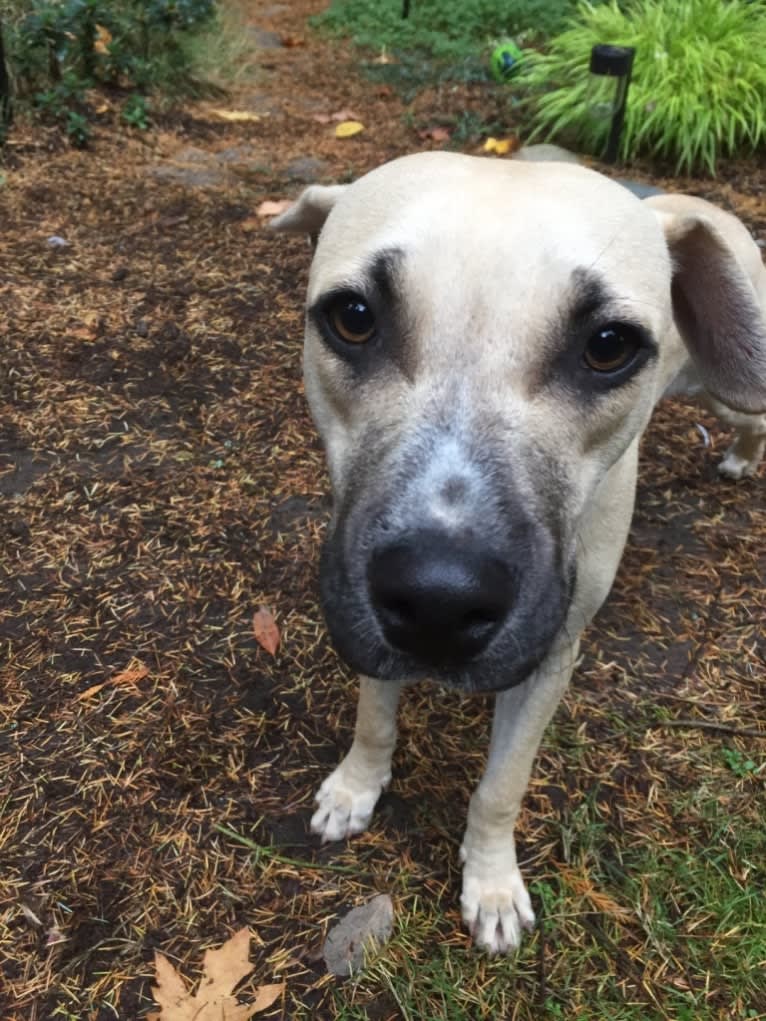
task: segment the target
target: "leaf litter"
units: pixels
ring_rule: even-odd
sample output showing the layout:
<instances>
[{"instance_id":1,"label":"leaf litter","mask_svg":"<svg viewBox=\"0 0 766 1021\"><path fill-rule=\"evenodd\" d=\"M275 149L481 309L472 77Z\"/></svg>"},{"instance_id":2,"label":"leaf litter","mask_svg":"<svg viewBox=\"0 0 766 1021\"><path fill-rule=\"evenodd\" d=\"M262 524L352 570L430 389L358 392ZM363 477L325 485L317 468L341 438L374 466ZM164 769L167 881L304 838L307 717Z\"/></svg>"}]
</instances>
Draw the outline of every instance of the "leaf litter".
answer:
<instances>
[{"instance_id":1,"label":"leaf litter","mask_svg":"<svg viewBox=\"0 0 766 1021\"><path fill-rule=\"evenodd\" d=\"M362 80L349 54L308 34L306 46L269 53L269 95L231 95L230 109L273 110L259 122L221 121L202 103L163 116L161 129L138 138L105 120L89 153L69 151L50 127L17 125L3 171L3 351L0 434L2 628L0 772L13 778L0 831L5 892L0 908L0 1015L22 1021L64 1016L140 1018L148 1008L155 947L189 971L211 936L253 924L255 973L286 981L284 997L262 1013L271 1019L338 1016L335 984L306 953L348 909L396 883L397 908L419 920L411 952L425 962L445 952L469 962L455 897L461 883L453 819L485 762L488 703L415 686L403 701L395 778L370 831L351 842L322 848L307 834L313 794L353 733L355 682L330 649L316 596L316 566L328 512L326 471L301 390L300 343L310 251L293 237L269 236L254 213L261 201L299 193L284 169L309 149L328 163L327 180L345 181L397 155L445 145L439 137L418 138L418 126L443 125L455 136L467 113L510 134L506 103L480 83L428 88L406 105L396 89ZM626 555L609 601L585 639L577 679L545 740L519 824L523 868L553 885L568 861L560 834L597 789L603 829L617 849L655 841L668 850L705 851L673 805L675 791L696 791L702 769L741 828L759 814L759 781L707 766L720 739L693 727L662 727L676 717L762 731L766 553L765 472L741 485L722 485L713 468L728 439L714 419L679 403L660 408L643 443L637 507ZM632 902L602 884L594 866L590 885L576 882L556 919L556 954L534 934L522 950L511 984L506 962L478 962L467 998L505 982L517 1021L539 1019L537 955L552 995L579 994L612 973L626 996L655 1012L648 990L667 1006L665 962L641 925L618 910ZM662 177L645 164L631 172L671 190L694 192L740 214L761 242L766 236L766 168L744 160L724 164L716 181ZM224 145L254 145L260 154L216 190L152 178L146 166L189 144L214 155ZM693 957L678 943L677 959L720 1017L732 1015L717 961L738 937L720 933L713 953ZM628 969L608 951L578 962L583 916L599 913L636 968ZM319 109L357 112L376 132L351 150L312 120ZM283 633L279 656L260 654L252 609L278 598ZM386 986L357 987L355 1009L386 1020L400 1016ZM281 34L298 34L317 7L300 0L273 17ZM139 662L150 670L139 683L116 683L81 701L78 695ZM747 761L755 742L725 736ZM700 421L711 436L707 452L692 431ZM43 924L25 918L23 902Z\"/></svg>"}]
</instances>

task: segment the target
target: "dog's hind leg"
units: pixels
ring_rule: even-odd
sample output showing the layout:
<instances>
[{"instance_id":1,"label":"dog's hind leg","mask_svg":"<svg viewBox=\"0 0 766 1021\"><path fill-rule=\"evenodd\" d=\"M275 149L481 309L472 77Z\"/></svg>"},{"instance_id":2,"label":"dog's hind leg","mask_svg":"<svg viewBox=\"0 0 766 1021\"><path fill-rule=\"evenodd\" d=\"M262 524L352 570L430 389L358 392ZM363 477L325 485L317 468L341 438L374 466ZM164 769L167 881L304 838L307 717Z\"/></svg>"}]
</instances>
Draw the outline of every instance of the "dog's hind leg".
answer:
<instances>
[{"instance_id":1,"label":"dog's hind leg","mask_svg":"<svg viewBox=\"0 0 766 1021\"><path fill-rule=\"evenodd\" d=\"M323 842L343 839L366 829L380 794L390 780L391 761L396 741L396 715L401 683L361 677L355 733L351 749L336 769L323 782L316 796L317 808L311 820L311 830L322 837Z\"/></svg>"},{"instance_id":2,"label":"dog's hind leg","mask_svg":"<svg viewBox=\"0 0 766 1021\"><path fill-rule=\"evenodd\" d=\"M541 666L525 683L497 695L488 763L483 777L471 800L461 854L463 862L462 914L476 944L492 953L506 953L520 945L522 929L531 928L536 918L517 863L514 836L515 823L542 735L568 684L576 659L579 641L552 651Z\"/></svg>"},{"instance_id":3,"label":"dog's hind leg","mask_svg":"<svg viewBox=\"0 0 766 1021\"><path fill-rule=\"evenodd\" d=\"M726 425L735 429L735 436L718 467L719 474L729 478L738 479L752 475L757 471L766 449L766 415L748 414L738 412L708 396L705 403L721 420Z\"/></svg>"}]
</instances>

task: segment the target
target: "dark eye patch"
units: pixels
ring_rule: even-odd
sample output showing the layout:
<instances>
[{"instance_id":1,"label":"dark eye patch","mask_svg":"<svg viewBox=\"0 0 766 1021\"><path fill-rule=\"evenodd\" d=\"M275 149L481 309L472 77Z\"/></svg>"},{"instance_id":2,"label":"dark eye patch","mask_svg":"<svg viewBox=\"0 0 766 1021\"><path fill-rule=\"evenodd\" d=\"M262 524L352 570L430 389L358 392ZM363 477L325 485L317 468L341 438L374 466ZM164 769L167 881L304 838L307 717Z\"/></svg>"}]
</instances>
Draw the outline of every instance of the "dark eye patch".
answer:
<instances>
[{"instance_id":1,"label":"dark eye patch","mask_svg":"<svg viewBox=\"0 0 766 1021\"><path fill-rule=\"evenodd\" d=\"M610 391L629 381L646 363L657 355L657 345L646 326L624 313L625 303L610 291L602 280L592 272L581 270L573 274L569 301L552 327L557 333L556 341L559 350L545 376L552 382L556 380L585 398Z\"/></svg>"},{"instance_id":2,"label":"dark eye patch","mask_svg":"<svg viewBox=\"0 0 766 1021\"><path fill-rule=\"evenodd\" d=\"M387 249L377 253L361 271L357 270L347 281L340 281L320 296L309 308L308 316L326 345L356 376L362 378L375 372L395 368L408 379L413 378L416 353L412 341L406 303L402 298L404 253L398 249Z\"/></svg>"}]
</instances>

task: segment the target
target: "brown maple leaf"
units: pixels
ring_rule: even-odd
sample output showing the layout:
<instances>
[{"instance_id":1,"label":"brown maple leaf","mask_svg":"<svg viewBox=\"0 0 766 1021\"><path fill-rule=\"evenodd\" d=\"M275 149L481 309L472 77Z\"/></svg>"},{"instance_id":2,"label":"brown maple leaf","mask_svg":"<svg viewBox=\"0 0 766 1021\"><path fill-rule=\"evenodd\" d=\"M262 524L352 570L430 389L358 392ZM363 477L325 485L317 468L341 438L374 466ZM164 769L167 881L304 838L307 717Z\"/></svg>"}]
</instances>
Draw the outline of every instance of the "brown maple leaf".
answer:
<instances>
[{"instance_id":1,"label":"brown maple leaf","mask_svg":"<svg viewBox=\"0 0 766 1021\"><path fill-rule=\"evenodd\" d=\"M245 927L237 932L217 950L211 948L204 953L202 978L195 994L188 989L184 980L167 958L159 952L155 952L155 962L157 985L152 987L152 994L162 1010L147 1015L147 1021L246 1021L275 1002L284 990L284 982L259 987L254 1003L242 1004L232 995L235 988L254 968L249 959L250 931Z\"/></svg>"}]
</instances>

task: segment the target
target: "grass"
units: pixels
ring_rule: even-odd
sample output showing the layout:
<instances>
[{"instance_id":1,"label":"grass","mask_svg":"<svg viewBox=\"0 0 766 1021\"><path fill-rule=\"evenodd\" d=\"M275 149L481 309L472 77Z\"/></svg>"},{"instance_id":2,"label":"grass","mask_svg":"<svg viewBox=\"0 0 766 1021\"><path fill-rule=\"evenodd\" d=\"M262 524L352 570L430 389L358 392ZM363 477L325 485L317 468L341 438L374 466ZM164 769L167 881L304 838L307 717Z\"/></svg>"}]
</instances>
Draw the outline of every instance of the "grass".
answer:
<instances>
[{"instance_id":1,"label":"grass","mask_svg":"<svg viewBox=\"0 0 766 1021\"><path fill-rule=\"evenodd\" d=\"M531 89L531 123L535 136L560 139L599 154L605 142L610 120L594 115L587 70L590 50L597 42L634 47L636 52L621 149L623 159L645 155L674 163L676 172L702 170L712 174L720 157L752 152L766 140L766 65L760 56L766 48L766 3L762 0L721 3L717 0L632 0L622 5L614 1L599 6L582 3L568 28L550 41L544 52L530 58L517 77L518 86Z\"/></svg>"},{"instance_id":2,"label":"grass","mask_svg":"<svg viewBox=\"0 0 766 1021\"><path fill-rule=\"evenodd\" d=\"M250 20L245 0L229 0L219 4L213 21L201 31L182 41L193 77L199 81L223 89L234 88L256 78L259 72L258 53L249 30Z\"/></svg>"},{"instance_id":3,"label":"grass","mask_svg":"<svg viewBox=\"0 0 766 1021\"><path fill-rule=\"evenodd\" d=\"M462 62L485 52L492 40L514 35L526 39L544 37L559 29L576 7L574 0L515 0L511 4L505 0L413 0L408 19L402 19L402 4L396 0L335 0L326 10L312 20L314 25L335 35L350 36L358 45L374 50L416 51L441 61Z\"/></svg>"},{"instance_id":4,"label":"grass","mask_svg":"<svg viewBox=\"0 0 766 1021\"><path fill-rule=\"evenodd\" d=\"M694 791L679 793L671 805L669 823L681 821L686 835L686 847L669 843L670 828L649 826L643 837L624 844L594 790L561 824L562 859L531 886L542 922L514 959L491 961L470 951L446 945L443 912L454 914L449 898L429 900L413 894L400 916L396 935L386 949L373 954L364 973L336 995L337 1017L343 1021L367 1019L371 1005L385 1001L393 1012L376 1015L409 1021L425 1017L461 1021L482 1017L526 1019L609 1018L618 1021L744 1021L766 1015L766 917L762 901L766 856L766 837L756 805L756 789L749 791L718 776L714 786L705 780ZM721 802L749 807L732 814ZM424 955L422 947L441 945L436 954Z\"/></svg>"}]
</instances>

